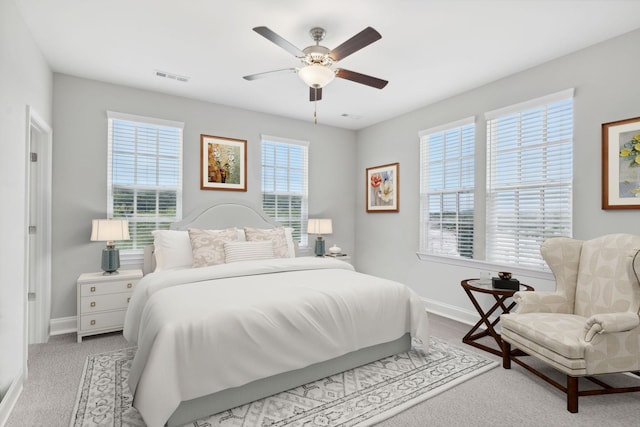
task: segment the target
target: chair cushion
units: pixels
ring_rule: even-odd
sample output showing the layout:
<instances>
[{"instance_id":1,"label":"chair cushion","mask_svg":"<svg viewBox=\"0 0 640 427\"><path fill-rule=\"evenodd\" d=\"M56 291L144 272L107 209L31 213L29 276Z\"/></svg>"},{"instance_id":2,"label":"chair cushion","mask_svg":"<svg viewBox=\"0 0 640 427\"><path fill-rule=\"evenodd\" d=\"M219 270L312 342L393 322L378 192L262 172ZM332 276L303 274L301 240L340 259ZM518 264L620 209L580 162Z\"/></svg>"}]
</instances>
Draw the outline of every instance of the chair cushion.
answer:
<instances>
[{"instance_id":1,"label":"chair cushion","mask_svg":"<svg viewBox=\"0 0 640 427\"><path fill-rule=\"evenodd\" d=\"M512 313L501 316L502 330L507 329L548 350L570 359L581 359L585 357L585 349L587 345L584 340L586 318L571 314L549 313Z\"/></svg>"}]
</instances>

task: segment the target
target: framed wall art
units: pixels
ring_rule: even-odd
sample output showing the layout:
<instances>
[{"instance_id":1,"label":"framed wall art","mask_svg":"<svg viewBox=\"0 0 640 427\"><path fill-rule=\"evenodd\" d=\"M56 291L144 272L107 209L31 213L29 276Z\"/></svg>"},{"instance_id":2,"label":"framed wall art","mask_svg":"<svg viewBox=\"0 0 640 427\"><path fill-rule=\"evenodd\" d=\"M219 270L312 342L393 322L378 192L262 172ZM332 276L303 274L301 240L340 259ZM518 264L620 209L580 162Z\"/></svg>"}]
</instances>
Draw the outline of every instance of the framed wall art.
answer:
<instances>
[{"instance_id":1,"label":"framed wall art","mask_svg":"<svg viewBox=\"0 0 640 427\"><path fill-rule=\"evenodd\" d=\"M640 117L602 124L602 209L640 209Z\"/></svg>"},{"instance_id":2,"label":"framed wall art","mask_svg":"<svg viewBox=\"0 0 640 427\"><path fill-rule=\"evenodd\" d=\"M366 169L366 208L367 212L399 212L399 162L391 164L373 167Z\"/></svg>"},{"instance_id":3,"label":"framed wall art","mask_svg":"<svg viewBox=\"0 0 640 427\"><path fill-rule=\"evenodd\" d=\"M246 181L247 177L246 140L235 139L201 134L200 138L201 142L201 163L200 167L201 175L201 190L209 190L247 191Z\"/></svg>"}]
</instances>

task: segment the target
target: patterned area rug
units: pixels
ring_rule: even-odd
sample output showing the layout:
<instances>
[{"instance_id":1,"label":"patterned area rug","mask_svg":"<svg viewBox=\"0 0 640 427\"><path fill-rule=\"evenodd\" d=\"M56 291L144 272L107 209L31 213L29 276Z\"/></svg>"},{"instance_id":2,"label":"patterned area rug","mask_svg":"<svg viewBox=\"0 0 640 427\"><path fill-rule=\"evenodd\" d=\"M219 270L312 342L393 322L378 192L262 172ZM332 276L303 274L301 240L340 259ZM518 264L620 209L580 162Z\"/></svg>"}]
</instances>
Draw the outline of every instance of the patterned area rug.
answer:
<instances>
[{"instance_id":1,"label":"patterned area rug","mask_svg":"<svg viewBox=\"0 0 640 427\"><path fill-rule=\"evenodd\" d=\"M393 356L244 405L186 425L193 427L210 427L214 426L231 427L239 426L262 427L368 426L392 416L414 405L499 365L477 353L450 345L432 336L429 354L416 349ZM131 405L132 397L127 384L128 373L136 348L130 348L88 356L71 422L71 427L106 426L145 426L141 416Z\"/></svg>"}]
</instances>

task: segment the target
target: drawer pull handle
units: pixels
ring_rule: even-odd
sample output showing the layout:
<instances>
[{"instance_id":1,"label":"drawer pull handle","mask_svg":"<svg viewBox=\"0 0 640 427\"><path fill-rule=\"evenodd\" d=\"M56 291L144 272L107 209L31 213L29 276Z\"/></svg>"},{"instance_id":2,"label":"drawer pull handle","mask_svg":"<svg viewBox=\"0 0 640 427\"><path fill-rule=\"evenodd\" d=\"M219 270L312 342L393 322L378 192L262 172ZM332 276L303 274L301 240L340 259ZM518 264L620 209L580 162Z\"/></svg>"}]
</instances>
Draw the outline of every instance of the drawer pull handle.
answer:
<instances>
[{"instance_id":1,"label":"drawer pull handle","mask_svg":"<svg viewBox=\"0 0 640 427\"><path fill-rule=\"evenodd\" d=\"M132 288L132 283L128 283L127 286L127 288Z\"/></svg>"},{"instance_id":2,"label":"drawer pull handle","mask_svg":"<svg viewBox=\"0 0 640 427\"><path fill-rule=\"evenodd\" d=\"M93 301L90 303L90 307L95 307L96 305L95 301Z\"/></svg>"},{"instance_id":3,"label":"drawer pull handle","mask_svg":"<svg viewBox=\"0 0 640 427\"><path fill-rule=\"evenodd\" d=\"M131 302L130 301L130 297L127 298L127 303Z\"/></svg>"},{"instance_id":4,"label":"drawer pull handle","mask_svg":"<svg viewBox=\"0 0 640 427\"><path fill-rule=\"evenodd\" d=\"M96 291L96 287L94 286L93 285L90 289L91 292L95 292Z\"/></svg>"},{"instance_id":5,"label":"drawer pull handle","mask_svg":"<svg viewBox=\"0 0 640 427\"><path fill-rule=\"evenodd\" d=\"M96 324L96 321L95 320L91 320L90 323L92 326Z\"/></svg>"}]
</instances>

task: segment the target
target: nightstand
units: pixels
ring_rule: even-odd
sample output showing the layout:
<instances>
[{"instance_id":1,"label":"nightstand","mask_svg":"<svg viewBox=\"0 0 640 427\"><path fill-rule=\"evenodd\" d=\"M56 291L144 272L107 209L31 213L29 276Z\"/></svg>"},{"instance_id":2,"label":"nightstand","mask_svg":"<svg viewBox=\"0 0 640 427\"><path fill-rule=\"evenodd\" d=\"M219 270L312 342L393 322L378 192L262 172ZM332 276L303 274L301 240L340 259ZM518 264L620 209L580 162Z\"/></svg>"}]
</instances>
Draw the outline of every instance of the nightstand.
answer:
<instances>
[{"instance_id":1,"label":"nightstand","mask_svg":"<svg viewBox=\"0 0 640 427\"><path fill-rule=\"evenodd\" d=\"M351 257L345 254L333 254L327 253L326 255L325 253L325 257L337 259L348 263L351 263Z\"/></svg>"},{"instance_id":2,"label":"nightstand","mask_svg":"<svg viewBox=\"0 0 640 427\"><path fill-rule=\"evenodd\" d=\"M123 329L125 315L131 295L136 284L144 276L141 269L133 270L119 270L118 274L105 275L101 272L81 274L77 281L77 337L78 343L82 343L82 338L86 336L115 331Z\"/></svg>"}]
</instances>

